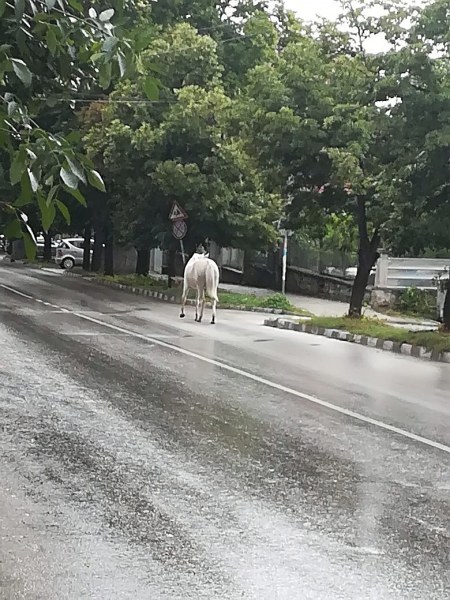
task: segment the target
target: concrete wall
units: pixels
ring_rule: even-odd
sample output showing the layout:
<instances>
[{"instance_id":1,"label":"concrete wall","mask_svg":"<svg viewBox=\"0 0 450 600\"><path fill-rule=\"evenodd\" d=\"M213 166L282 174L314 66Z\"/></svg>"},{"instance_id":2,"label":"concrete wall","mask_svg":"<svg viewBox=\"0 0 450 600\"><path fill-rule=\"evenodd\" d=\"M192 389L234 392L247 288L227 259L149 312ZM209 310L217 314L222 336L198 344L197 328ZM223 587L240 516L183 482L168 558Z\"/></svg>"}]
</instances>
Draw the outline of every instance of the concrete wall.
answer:
<instances>
[{"instance_id":1,"label":"concrete wall","mask_svg":"<svg viewBox=\"0 0 450 600\"><path fill-rule=\"evenodd\" d=\"M297 293L305 295L339 301L345 302L349 302L351 297L353 282L324 275L296 267L288 267L286 288L288 292ZM366 293L366 301L370 302L370 289Z\"/></svg>"}]
</instances>

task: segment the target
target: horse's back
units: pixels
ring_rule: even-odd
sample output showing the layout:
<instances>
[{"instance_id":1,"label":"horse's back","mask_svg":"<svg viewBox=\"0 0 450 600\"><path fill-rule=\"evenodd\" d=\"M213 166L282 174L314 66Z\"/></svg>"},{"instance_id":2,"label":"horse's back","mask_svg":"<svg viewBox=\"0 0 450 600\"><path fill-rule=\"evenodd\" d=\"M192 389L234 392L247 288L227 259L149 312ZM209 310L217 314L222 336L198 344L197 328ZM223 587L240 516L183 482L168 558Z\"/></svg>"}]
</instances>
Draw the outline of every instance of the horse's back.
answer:
<instances>
[{"instance_id":1,"label":"horse's back","mask_svg":"<svg viewBox=\"0 0 450 600\"><path fill-rule=\"evenodd\" d=\"M184 275L185 281L189 287L194 288L206 289L206 293L212 298L217 299L217 289L219 282L219 270L217 264L212 259L205 257L195 257L194 261L191 259L186 266Z\"/></svg>"}]
</instances>

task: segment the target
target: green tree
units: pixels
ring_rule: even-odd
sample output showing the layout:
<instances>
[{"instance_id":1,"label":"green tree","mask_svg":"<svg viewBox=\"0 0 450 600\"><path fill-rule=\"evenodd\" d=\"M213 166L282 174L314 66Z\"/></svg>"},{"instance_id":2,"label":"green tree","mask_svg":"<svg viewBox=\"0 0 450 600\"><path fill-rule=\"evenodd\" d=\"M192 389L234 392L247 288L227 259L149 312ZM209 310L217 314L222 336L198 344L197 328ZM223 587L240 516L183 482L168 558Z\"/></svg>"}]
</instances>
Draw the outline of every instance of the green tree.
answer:
<instances>
[{"instance_id":1,"label":"green tree","mask_svg":"<svg viewBox=\"0 0 450 600\"><path fill-rule=\"evenodd\" d=\"M186 24L179 24L166 30L157 42L142 54L143 64L158 62L162 89L158 103L142 102L138 80L122 83L111 96L112 104L105 109L101 121L85 136L89 155L104 175L110 194L111 213L118 239L125 243L135 243L139 253L146 253L148 248L161 244L172 248L168 215L173 200L179 201L189 213L189 232L185 244L192 250L198 242L210 238L222 245L261 246L274 238L275 232L272 223L278 216L279 200L276 194L267 194L257 168L238 136L232 134L230 123L234 101L221 86L223 68L218 59L217 43L210 36L200 35ZM136 100L128 105L118 101L125 95Z\"/></svg>"},{"instance_id":2,"label":"green tree","mask_svg":"<svg viewBox=\"0 0 450 600\"><path fill-rule=\"evenodd\" d=\"M58 211L68 220L68 210L62 199L63 192L71 194L79 203L85 203L79 187L86 183L104 191L103 179L87 158L76 149L77 135L69 131L73 110L73 100L98 91L98 83L106 91L115 78L133 72L139 64L132 44L126 37L126 31L121 24L122 0L115 0L113 8L106 8L100 12L76 0L70 0L66 3L40 0L35 2L0 3L0 98L0 184L2 191L2 207L8 221L6 232L7 236L24 237L28 254L33 255L35 251L33 231L24 220L22 208L33 202L39 207L43 230L48 231ZM56 107L60 107L54 119L51 113Z\"/></svg>"}]
</instances>

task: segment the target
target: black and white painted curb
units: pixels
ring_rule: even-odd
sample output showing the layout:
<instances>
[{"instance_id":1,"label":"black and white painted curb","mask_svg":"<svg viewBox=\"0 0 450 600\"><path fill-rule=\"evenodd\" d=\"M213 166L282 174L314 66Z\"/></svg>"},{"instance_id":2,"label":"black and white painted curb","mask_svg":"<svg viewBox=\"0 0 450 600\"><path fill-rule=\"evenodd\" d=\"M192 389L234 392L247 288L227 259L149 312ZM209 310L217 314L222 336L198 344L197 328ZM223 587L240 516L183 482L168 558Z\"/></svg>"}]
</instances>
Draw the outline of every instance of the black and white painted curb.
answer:
<instances>
[{"instance_id":1,"label":"black and white painted curb","mask_svg":"<svg viewBox=\"0 0 450 600\"><path fill-rule=\"evenodd\" d=\"M306 323L299 323L295 321L285 319L273 318L264 320L264 325L269 327L306 333L358 344L369 347L426 360L430 360L439 362L450 363L450 352L446 352L432 351L422 346L414 345L375 338L351 333L341 330L323 328Z\"/></svg>"},{"instance_id":2,"label":"black and white painted curb","mask_svg":"<svg viewBox=\"0 0 450 600\"><path fill-rule=\"evenodd\" d=\"M114 288L134 294L159 300L172 303L179 303L179 299L170 295L148 289L121 284L113 281L99 279L95 277L84 276L79 273L74 273L70 271L64 271L65 276L81 278L85 280L93 282L103 286ZM290 315L297 315L294 313L280 309L253 307L248 307L235 305L219 306L222 310L227 309L248 312L254 312L267 314ZM187 300L186 305L195 306L195 300ZM206 306L210 308L211 304L207 301Z\"/></svg>"}]
</instances>

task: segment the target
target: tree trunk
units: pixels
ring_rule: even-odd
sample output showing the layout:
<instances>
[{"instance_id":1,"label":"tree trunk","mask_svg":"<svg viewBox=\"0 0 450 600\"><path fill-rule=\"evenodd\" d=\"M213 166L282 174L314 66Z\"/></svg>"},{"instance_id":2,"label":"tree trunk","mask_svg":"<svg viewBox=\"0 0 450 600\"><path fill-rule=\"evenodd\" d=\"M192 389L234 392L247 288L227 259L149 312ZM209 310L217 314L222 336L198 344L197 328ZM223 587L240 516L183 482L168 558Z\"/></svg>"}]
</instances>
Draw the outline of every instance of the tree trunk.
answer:
<instances>
[{"instance_id":1,"label":"tree trunk","mask_svg":"<svg viewBox=\"0 0 450 600\"><path fill-rule=\"evenodd\" d=\"M147 276L149 272L150 254L150 250L149 246L144 248L136 248L137 252L136 267L136 274L139 275Z\"/></svg>"},{"instance_id":2,"label":"tree trunk","mask_svg":"<svg viewBox=\"0 0 450 600\"><path fill-rule=\"evenodd\" d=\"M449 332L450 332L450 280L447 285L447 289L443 308L443 319L444 331Z\"/></svg>"},{"instance_id":3,"label":"tree trunk","mask_svg":"<svg viewBox=\"0 0 450 600\"><path fill-rule=\"evenodd\" d=\"M363 198L357 197L357 218L359 234L359 260L357 273L353 286L349 309L348 316L353 318L357 318L361 317L365 294L371 270L375 264L379 257L378 248L380 244L380 234L378 229L376 229L371 239L369 239L367 227L367 220L365 202Z\"/></svg>"},{"instance_id":4,"label":"tree trunk","mask_svg":"<svg viewBox=\"0 0 450 600\"><path fill-rule=\"evenodd\" d=\"M85 226L83 234L84 235L83 250L83 270L89 271L91 266L91 228L90 224Z\"/></svg>"},{"instance_id":5,"label":"tree trunk","mask_svg":"<svg viewBox=\"0 0 450 600\"><path fill-rule=\"evenodd\" d=\"M44 232L43 235L44 239L43 260L45 262L50 262L52 257L51 254L51 236L49 232Z\"/></svg>"},{"instance_id":6,"label":"tree trunk","mask_svg":"<svg viewBox=\"0 0 450 600\"><path fill-rule=\"evenodd\" d=\"M102 229L100 227L95 229L94 236L94 244L91 263L91 271L96 272L100 270L102 260L103 248L103 241L104 237Z\"/></svg>"},{"instance_id":7,"label":"tree trunk","mask_svg":"<svg viewBox=\"0 0 450 600\"><path fill-rule=\"evenodd\" d=\"M114 276L114 238L112 228L110 225L105 228L105 253L104 274L108 276Z\"/></svg>"}]
</instances>

